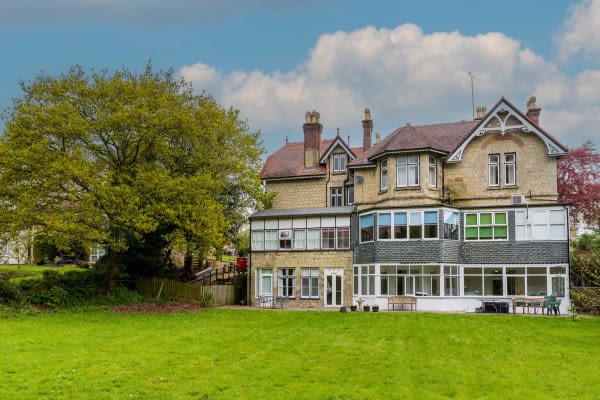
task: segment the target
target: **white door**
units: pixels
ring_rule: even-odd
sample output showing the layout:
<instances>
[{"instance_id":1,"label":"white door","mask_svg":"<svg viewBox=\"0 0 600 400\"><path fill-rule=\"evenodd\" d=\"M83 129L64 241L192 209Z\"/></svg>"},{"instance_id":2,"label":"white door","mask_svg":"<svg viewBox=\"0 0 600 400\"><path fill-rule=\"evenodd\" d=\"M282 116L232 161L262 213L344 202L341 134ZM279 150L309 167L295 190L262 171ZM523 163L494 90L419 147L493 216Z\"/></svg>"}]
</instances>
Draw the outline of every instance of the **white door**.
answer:
<instances>
[{"instance_id":1,"label":"white door","mask_svg":"<svg viewBox=\"0 0 600 400\"><path fill-rule=\"evenodd\" d=\"M341 306L343 302L343 269L325 269L325 284L324 282L325 304L327 306Z\"/></svg>"}]
</instances>

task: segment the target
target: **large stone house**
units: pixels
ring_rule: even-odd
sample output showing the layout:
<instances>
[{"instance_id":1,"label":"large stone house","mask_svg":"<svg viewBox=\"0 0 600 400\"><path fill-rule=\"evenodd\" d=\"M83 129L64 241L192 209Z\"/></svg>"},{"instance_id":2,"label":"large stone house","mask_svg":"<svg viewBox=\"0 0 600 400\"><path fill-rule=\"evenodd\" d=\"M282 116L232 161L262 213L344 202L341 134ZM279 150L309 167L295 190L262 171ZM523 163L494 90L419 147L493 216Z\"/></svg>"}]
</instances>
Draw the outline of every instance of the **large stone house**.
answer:
<instances>
[{"instance_id":1,"label":"large stone house","mask_svg":"<svg viewBox=\"0 0 600 400\"><path fill-rule=\"evenodd\" d=\"M262 295L284 298L289 306L322 308L356 304L359 299L366 304L377 304L386 310L388 297L395 295L416 295L419 310L454 311L474 311L483 301L557 293L565 309L568 302L568 206L557 201L557 159L568 150L541 127L539 121L540 110L531 98L525 114L502 97L490 110L478 107L476 120L418 126L406 125L372 144L373 123L369 110L364 111L362 148L351 148L339 134L324 140L318 112L306 113L303 143L287 143L266 160L262 173L266 192L276 192L272 208L251 215L250 303L257 304Z\"/></svg>"}]
</instances>

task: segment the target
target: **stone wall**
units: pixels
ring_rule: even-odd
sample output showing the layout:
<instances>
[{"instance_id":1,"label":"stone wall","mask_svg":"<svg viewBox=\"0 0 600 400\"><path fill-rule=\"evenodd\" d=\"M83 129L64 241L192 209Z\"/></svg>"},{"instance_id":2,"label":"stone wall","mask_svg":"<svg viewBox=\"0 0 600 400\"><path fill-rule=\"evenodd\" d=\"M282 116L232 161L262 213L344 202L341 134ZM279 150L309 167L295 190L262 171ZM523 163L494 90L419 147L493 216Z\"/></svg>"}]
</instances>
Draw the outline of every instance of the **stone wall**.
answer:
<instances>
[{"instance_id":1,"label":"stone wall","mask_svg":"<svg viewBox=\"0 0 600 400\"><path fill-rule=\"evenodd\" d=\"M250 298L253 305L258 305L258 300L256 296L256 269L264 268L273 269L273 294L277 296L277 268L295 268L295 294L295 299L287 299L287 306L294 307L324 308L325 298L324 299L325 268L340 268L344 270L343 285L343 305L348 306L352 304L352 250L342 250L338 251L296 251L292 252L282 251L253 252L251 256ZM319 299L301 299L301 268L319 268Z\"/></svg>"},{"instance_id":2,"label":"stone wall","mask_svg":"<svg viewBox=\"0 0 600 400\"><path fill-rule=\"evenodd\" d=\"M328 206L328 195L325 189L326 178L312 178L310 179L280 180L276 181L269 181L267 184L267 192L276 192L277 194L274 198L272 204L273 208L301 208L324 207Z\"/></svg>"},{"instance_id":3,"label":"stone wall","mask_svg":"<svg viewBox=\"0 0 600 400\"><path fill-rule=\"evenodd\" d=\"M511 205L511 194L521 194L526 196L526 200L528 204L555 202L557 197L556 157L548 157L546 146L534 133L508 133L504 136L490 133L473 139L464 151L461 162L446 165L445 177L446 185L452 195L452 204L460 206L499 205ZM502 162L504 153L516 153L516 186L504 186L504 170ZM501 158L500 169L500 187L489 187L488 182L488 154L499 154Z\"/></svg>"}]
</instances>

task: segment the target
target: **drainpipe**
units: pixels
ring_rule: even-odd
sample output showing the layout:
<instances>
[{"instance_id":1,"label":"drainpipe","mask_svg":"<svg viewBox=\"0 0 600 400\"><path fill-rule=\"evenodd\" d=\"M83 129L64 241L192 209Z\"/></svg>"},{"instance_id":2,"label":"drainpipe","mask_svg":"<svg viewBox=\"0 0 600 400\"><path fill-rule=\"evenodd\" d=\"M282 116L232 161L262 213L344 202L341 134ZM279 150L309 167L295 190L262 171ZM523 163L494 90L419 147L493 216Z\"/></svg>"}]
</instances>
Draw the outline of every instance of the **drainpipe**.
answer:
<instances>
[{"instance_id":1,"label":"drainpipe","mask_svg":"<svg viewBox=\"0 0 600 400\"><path fill-rule=\"evenodd\" d=\"M251 294L251 290L252 284L251 286L252 276L252 231L250 228L249 242L250 240L250 250L248 256L248 270L247 275L248 273L247 286L247 295L246 302L247 306L252 306L251 302L252 298Z\"/></svg>"}]
</instances>

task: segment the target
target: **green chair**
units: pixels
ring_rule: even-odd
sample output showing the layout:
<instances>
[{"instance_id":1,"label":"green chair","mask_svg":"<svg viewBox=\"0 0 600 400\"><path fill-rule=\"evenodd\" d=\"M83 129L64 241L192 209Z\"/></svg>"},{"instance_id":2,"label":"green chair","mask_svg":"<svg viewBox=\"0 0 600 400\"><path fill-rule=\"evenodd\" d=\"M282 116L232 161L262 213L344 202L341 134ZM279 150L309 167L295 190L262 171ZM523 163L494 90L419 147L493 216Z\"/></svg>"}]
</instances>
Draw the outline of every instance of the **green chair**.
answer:
<instances>
[{"instance_id":1,"label":"green chair","mask_svg":"<svg viewBox=\"0 0 600 400\"><path fill-rule=\"evenodd\" d=\"M551 315L551 313L555 311L554 306L555 308L556 300L557 302L556 294L552 294L544 297L544 306L546 309L546 313L547 315Z\"/></svg>"},{"instance_id":2,"label":"green chair","mask_svg":"<svg viewBox=\"0 0 600 400\"><path fill-rule=\"evenodd\" d=\"M560 315L560 309L561 299L557 299L554 303L553 312L554 310L555 315Z\"/></svg>"}]
</instances>

